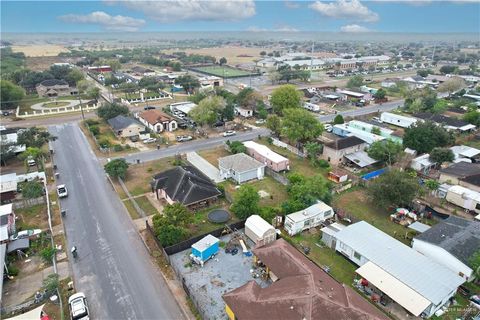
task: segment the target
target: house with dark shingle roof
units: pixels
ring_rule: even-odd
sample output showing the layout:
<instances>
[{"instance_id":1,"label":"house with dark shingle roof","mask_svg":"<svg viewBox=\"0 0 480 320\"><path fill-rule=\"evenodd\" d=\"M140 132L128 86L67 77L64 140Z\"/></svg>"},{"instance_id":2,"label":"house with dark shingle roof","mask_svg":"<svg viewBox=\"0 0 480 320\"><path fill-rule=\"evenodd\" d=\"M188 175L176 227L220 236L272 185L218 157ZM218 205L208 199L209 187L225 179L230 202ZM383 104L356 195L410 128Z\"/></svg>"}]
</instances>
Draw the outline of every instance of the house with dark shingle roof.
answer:
<instances>
[{"instance_id":1,"label":"house with dark shingle roof","mask_svg":"<svg viewBox=\"0 0 480 320\"><path fill-rule=\"evenodd\" d=\"M459 162L453 164L446 168L441 169L440 172L439 183L446 183L463 186L464 187L472 190L473 191L480 192L480 163Z\"/></svg>"},{"instance_id":2,"label":"house with dark shingle roof","mask_svg":"<svg viewBox=\"0 0 480 320\"><path fill-rule=\"evenodd\" d=\"M450 269L468 281L473 280L474 272L470 266L469 260L474 254L480 250L480 222L468 220L455 216L450 217L433 226L429 229L413 239L412 246L415 250L443 265Z\"/></svg>"},{"instance_id":3,"label":"house with dark shingle roof","mask_svg":"<svg viewBox=\"0 0 480 320\"><path fill-rule=\"evenodd\" d=\"M155 175L151 183L152 190L155 194L157 199L164 199L168 204L180 203L191 209L208 206L217 200L221 193L214 183L197 169L191 166L179 166Z\"/></svg>"},{"instance_id":4,"label":"house with dark shingle roof","mask_svg":"<svg viewBox=\"0 0 480 320\"><path fill-rule=\"evenodd\" d=\"M427 112L417 113L413 115L416 118L426 121L430 121L434 122L439 125L443 126L447 130L457 130L463 132L474 131L476 128L476 126L462 120L454 117L450 117L438 114L435 114Z\"/></svg>"},{"instance_id":5,"label":"house with dark shingle roof","mask_svg":"<svg viewBox=\"0 0 480 320\"><path fill-rule=\"evenodd\" d=\"M354 136L349 137L336 139L336 140L325 144L323 148L323 152L321 158L328 161L334 165L339 165L344 160L344 156L355 153L355 152L362 151L367 147L367 143L363 140L359 138Z\"/></svg>"},{"instance_id":6,"label":"house with dark shingle roof","mask_svg":"<svg viewBox=\"0 0 480 320\"><path fill-rule=\"evenodd\" d=\"M36 91L40 97L51 97L64 96L77 95L79 90L73 87L69 87L69 84L65 80L53 79L48 79L43 81L36 85Z\"/></svg>"},{"instance_id":7,"label":"house with dark shingle roof","mask_svg":"<svg viewBox=\"0 0 480 320\"><path fill-rule=\"evenodd\" d=\"M370 320L389 319L382 312L348 286L338 282L327 273L283 239L279 239L266 245L253 249L255 263L265 267L272 282L268 287L262 288L253 280L238 288L223 295L223 299L226 305L225 309L229 319L271 319L282 320L299 319L318 320L329 319Z\"/></svg>"},{"instance_id":8,"label":"house with dark shingle roof","mask_svg":"<svg viewBox=\"0 0 480 320\"><path fill-rule=\"evenodd\" d=\"M107 121L116 135L120 137L128 138L130 137L139 136L141 132L145 132L145 126L140 123L132 118L121 115L119 115L113 118L112 118Z\"/></svg>"}]
</instances>

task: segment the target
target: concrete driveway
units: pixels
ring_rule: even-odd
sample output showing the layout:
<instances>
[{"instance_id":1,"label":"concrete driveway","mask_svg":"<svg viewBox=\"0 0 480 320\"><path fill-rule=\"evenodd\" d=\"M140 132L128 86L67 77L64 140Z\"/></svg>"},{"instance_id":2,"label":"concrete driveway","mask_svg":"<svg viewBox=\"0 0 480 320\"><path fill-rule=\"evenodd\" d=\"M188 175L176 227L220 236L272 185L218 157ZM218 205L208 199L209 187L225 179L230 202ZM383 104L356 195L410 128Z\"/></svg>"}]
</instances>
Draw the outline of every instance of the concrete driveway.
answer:
<instances>
[{"instance_id":1,"label":"concrete driveway","mask_svg":"<svg viewBox=\"0 0 480 320\"><path fill-rule=\"evenodd\" d=\"M187 161L203 173L209 178L216 183L219 183L225 180L220 175L220 173L218 169L202 157L195 152L190 152L186 154L187 158Z\"/></svg>"}]
</instances>

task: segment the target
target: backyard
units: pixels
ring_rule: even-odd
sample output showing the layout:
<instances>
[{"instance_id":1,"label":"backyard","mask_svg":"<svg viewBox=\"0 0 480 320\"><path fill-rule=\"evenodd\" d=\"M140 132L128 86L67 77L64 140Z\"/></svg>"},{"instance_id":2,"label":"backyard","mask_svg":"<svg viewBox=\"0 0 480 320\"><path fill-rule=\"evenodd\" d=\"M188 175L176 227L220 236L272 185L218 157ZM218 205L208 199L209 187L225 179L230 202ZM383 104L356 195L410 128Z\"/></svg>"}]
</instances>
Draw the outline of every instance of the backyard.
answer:
<instances>
[{"instance_id":1,"label":"backyard","mask_svg":"<svg viewBox=\"0 0 480 320\"><path fill-rule=\"evenodd\" d=\"M235 77L248 76L252 74L252 73L238 69L233 68L228 66L205 66L201 67L196 67L192 70L224 78L230 78Z\"/></svg>"},{"instance_id":2,"label":"backyard","mask_svg":"<svg viewBox=\"0 0 480 320\"><path fill-rule=\"evenodd\" d=\"M98 156L104 156L108 153L109 156L120 156L120 155L138 151L138 148L132 147L126 139L119 140L115 135L110 126L106 122L99 120L89 119L84 122L80 127L84 133L92 148L97 155ZM105 149L106 151L102 153L101 148ZM87 122L89 127L86 126Z\"/></svg>"}]
</instances>

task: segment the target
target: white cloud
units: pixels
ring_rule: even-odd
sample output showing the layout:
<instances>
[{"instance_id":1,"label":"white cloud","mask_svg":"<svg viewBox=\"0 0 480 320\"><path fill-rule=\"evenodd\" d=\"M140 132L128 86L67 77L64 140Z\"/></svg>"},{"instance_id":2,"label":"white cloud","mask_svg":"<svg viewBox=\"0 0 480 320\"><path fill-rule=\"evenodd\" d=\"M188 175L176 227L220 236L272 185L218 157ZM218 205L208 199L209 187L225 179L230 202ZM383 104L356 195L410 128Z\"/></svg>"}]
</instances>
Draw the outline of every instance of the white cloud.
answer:
<instances>
[{"instance_id":1,"label":"white cloud","mask_svg":"<svg viewBox=\"0 0 480 320\"><path fill-rule=\"evenodd\" d=\"M357 21L369 22L373 22L378 21L379 17L378 14L372 11L367 7L362 4L359 0L337 0L339 1L326 3L321 1L317 1L308 6L314 10L325 16L338 19L343 19Z\"/></svg>"},{"instance_id":2,"label":"white cloud","mask_svg":"<svg viewBox=\"0 0 480 320\"><path fill-rule=\"evenodd\" d=\"M173 22L181 20L222 21L235 21L251 17L256 14L256 8L253 0L232 0L216 1L194 0L176 0L154 1L120 0L107 0L106 4L120 4L130 9L143 12L147 17L160 22Z\"/></svg>"},{"instance_id":3,"label":"white cloud","mask_svg":"<svg viewBox=\"0 0 480 320\"><path fill-rule=\"evenodd\" d=\"M278 27L270 29L266 28L262 28L255 26L251 26L246 29L246 31L253 32L299 32L299 30L293 27L287 25L283 25Z\"/></svg>"},{"instance_id":4,"label":"white cloud","mask_svg":"<svg viewBox=\"0 0 480 320\"><path fill-rule=\"evenodd\" d=\"M138 19L126 16L116 15L118 16L112 16L102 11L96 11L86 15L70 14L58 17L63 21L70 23L97 24L103 26L106 30L117 31L136 31L145 24L145 20L141 19Z\"/></svg>"},{"instance_id":5,"label":"white cloud","mask_svg":"<svg viewBox=\"0 0 480 320\"><path fill-rule=\"evenodd\" d=\"M350 25L345 25L340 28L340 32L355 33L369 32L373 31L369 29L369 28L355 24L348 24Z\"/></svg>"},{"instance_id":6,"label":"white cloud","mask_svg":"<svg viewBox=\"0 0 480 320\"><path fill-rule=\"evenodd\" d=\"M300 8L300 4L296 1L291 1L285 0L284 3L287 8L291 9L295 9Z\"/></svg>"}]
</instances>

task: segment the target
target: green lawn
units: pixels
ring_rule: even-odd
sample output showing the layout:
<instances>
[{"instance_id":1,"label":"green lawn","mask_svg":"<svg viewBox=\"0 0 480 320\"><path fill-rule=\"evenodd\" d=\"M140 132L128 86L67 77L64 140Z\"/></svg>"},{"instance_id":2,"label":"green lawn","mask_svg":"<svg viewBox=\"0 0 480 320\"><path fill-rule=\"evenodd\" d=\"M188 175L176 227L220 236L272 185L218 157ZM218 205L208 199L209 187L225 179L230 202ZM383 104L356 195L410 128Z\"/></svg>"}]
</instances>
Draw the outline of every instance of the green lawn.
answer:
<instances>
[{"instance_id":1,"label":"green lawn","mask_svg":"<svg viewBox=\"0 0 480 320\"><path fill-rule=\"evenodd\" d=\"M43 107L52 108L56 108L68 106L70 103L71 102L59 101L53 102L53 101L51 102L45 103L44 102Z\"/></svg>"},{"instance_id":2,"label":"green lawn","mask_svg":"<svg viewBox=\"0 0 480 320\"><path fill-rule=\"evenodd\" d=\"M334 196L333 203L334 206L343 210L349 215L359 220L363 220L393 237L408 245L410 244L410 241L405 239L406 232L412 232L411 230L389 220L389 216L391 213L376 207L370 202L365 193L365 189L358 189L356 188Z\"/></svg>"},{"instance_id":3,"label":"green lawn","mask_svg":"<svg viewBox=\"0 0 480 320\"><path fill-rule=\"evenodd\" d=\"M224 78L236 77L241 76L248 76L252 73L249 72L227 66L206 66L202 67L197 67L193 70L197 70L201 72Z\"/></svg>"},{"instance_id":4,"label":"green lawn","mask_svg":"<svg viewBox=\"0 0 480 320\"><path fill-rule=\"evenodd\" d=\"M133 220L140 218L139 214L138 213L135 209L131 200L125 199L123 202L129 214Z\"/></svg>"},{"instance_id":5,"label":"green lawn","mask_svg":"<svg viewBox=\"0 0 480 320\"><path fill-rule=\"evenodd\" d=\"M233 213L229 211L231 215L231 219L225 223L217 224L213 223L208 220L208 213L215 209L222 208L228 210L229 203L224 200L220 200L216 204L208 208L198 211L193 214L193 219L192 228L190 229L191 233L191 237L197 236L221 228L226 224L230 224L240 220L233 214Z\"/></svg>"},{"instance_id":6,"label":"green lawn","mask_svg":"<svg viewBox=\"0 0 480 320\"><path fill-rule=\"evenodd\" d=\"M158 213L158 211L151 203L146 196L143 196L135 198L135 200L138 205L145 213L145 214L149 216Z\"/></svg>"}]
</instances>

